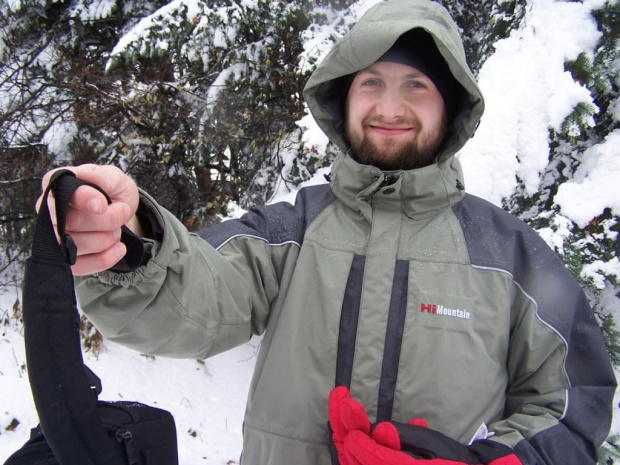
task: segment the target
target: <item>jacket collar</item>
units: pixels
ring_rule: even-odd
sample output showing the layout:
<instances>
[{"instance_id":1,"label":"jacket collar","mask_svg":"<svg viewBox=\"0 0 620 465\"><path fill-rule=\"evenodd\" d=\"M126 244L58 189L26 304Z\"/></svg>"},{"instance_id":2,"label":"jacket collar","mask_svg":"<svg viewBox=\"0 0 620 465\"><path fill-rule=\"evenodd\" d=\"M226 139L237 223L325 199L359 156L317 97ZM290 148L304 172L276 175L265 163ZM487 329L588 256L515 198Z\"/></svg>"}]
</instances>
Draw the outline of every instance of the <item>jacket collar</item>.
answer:
<instances>
[{"instance_id":1,"label":"jacket collar","mask_svg":"<svg viewBox=\"0 0 620 465\"><path fill-rule=\"evenodd\" d=\"M423 168L405 171L383 172L376 167L360 164L347 155L338 155L332 167L331 178L331 186L335 196L348 207L359 212L370 222L372 221L372 204L379 202L398 203L403 213L412 219L418 220L434 216L460 200L464 197L462 169L457 159L452 157L440 164L436 163Z\"/></svg>"}]
</instances>

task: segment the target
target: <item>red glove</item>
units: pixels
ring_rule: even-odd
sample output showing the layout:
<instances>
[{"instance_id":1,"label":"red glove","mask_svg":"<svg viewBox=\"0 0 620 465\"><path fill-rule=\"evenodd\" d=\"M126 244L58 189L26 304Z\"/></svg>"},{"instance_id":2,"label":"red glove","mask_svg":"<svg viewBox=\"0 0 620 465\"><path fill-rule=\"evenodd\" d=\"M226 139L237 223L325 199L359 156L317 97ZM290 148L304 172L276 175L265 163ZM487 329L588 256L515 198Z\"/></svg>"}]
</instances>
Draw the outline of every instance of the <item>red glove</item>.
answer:
<instances>
[{"instance_id":1,"label":"red glove","mask_svg":"<svg viewBox=\"0 0 620 465\"><path fill-rule=\"evenodd\" d=\"M382 422L375 426L370 436L364 434L360 431L351 431L344 443L345 454L349 457L353 457L356 461L349 460L349 465L523 465L511 448L493 441L484 440L476 441L470 446L464 445L436 431L414 424L400 424L393 422Z\"/></svg>"},{"instance_id":2,"label":"red glove","mask_svg":"<svg viewBox=\"0 0 620 465\"><path fill-rule=\"evenodd\" d=\"M347 465L512 465L523 465L512 449L496 442L484 440L475 442L470 446L466 446L436 431L427 428L426 421L417 419L410 421L407 425L394 422L383 422L376 425L372 430L364 408L359 403L352 399L348 390L344 387L338 387L330 392L329 412L333 443L338 453L331 456L334 464Z\"/></svg>"},{"instance_id":3,"label":"red glove","mask_svg":"<svg viewBox=\"0 0 620 465\"><path fill-rule=\"evenodd\" d=\"M333 389L330 393L328 405L329 417L328 431L331 432L331 443L332 453L332 459L333 465L354 465L358 462L350 462L345 454L344 442L350 431L358 430L366 435L370 435L370 422L366 413L362 405L351 397L349 390L344 385Z\"/></svg>"}]
</instances>

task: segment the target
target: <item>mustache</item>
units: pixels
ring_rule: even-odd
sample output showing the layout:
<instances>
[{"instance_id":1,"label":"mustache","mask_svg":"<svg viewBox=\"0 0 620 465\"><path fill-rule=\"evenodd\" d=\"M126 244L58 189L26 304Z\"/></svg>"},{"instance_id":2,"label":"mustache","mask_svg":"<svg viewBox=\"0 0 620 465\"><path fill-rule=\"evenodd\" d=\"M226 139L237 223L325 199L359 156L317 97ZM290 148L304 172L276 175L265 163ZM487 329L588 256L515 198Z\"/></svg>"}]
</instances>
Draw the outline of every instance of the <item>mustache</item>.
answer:
<instances>
[{"instance_id":1,"label":"mustache","mask_svg":"<svg viewBox=\"0 0 620 465\"><path fill-rule=\"evenodd\" d=\"M405 117L389 120L391 121L387 122L384 117L376 115L371 115L366 117L362 121L362 127L376 126L393 127L391 126L400 127L409 127L415 130L419 131L421 127L421 123L417 118L411 117Z\"/></svg>"}]
</instances>

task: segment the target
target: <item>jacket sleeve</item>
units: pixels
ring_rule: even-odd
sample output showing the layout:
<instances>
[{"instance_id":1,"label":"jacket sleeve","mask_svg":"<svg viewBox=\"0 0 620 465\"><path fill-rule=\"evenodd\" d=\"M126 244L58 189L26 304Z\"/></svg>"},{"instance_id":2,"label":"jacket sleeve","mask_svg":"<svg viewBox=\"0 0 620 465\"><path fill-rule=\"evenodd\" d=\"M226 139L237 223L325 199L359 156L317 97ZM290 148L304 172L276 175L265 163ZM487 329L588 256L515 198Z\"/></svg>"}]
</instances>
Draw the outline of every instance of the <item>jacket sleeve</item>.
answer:
<instances>
[{"instance_id":1,"label":"jacket sleeve","mask_svg":"<svg viewBox=\"0 0 620 465\"><path fill-rule=\"evenodd\" d=\"M492 439L513 447L525 465L583 465L597 463L597 451L609 432L616 381L599 325L580 286L563 263L535 232L515 217L469 194L455 209L463 228L472 265L507 273L512 279L511 323L507 367L508 380L504 415L488 427L495 435Z\"/></svg>"},{"instance_id":2,"label":"jacket sleeve","mask_svg":"<svg viewBox=\"0 0 620 465\"><path fill-rule=\"evenodd\" d=\"M214 227L214 233L222 238L242 227L244 233L234 238L229 237L218 251L205 238L191 233L170 213L161 207L145 193L141 193L141 201L156 219L164 233L161 242L145 239L145 249L152 257L137 270L127 273L103 272L88 277L76 278L76 290L81 309L106 338L130 347L143 353L188 358L202 358L219 353L248 341L252 334L263 333L269 314L270 305L278 294L281 271L297 252L295 246L271 248L263 208L247 213L245 221L231 220Z\"/></svg>"},{"instance_id":3,"label":"jacket sleeve","mask_svg":"<svg viewBox=\"0 0 620 465\"><path fill-rule=\"evenodd\" d=\"M514 323L507 363L509 382L506 394L505 418L489 426L496 435L495 439L514 448L524 465L581 464L597 464L597 450L608 434L611 421L612 403L615 387L615 379L598 324L581 289L559 261L553 260L558 268L543 271L539 278L547 293L536 300L518 285L515 297L516 317ZM553 305L559 321L554 321L546 305Z\"/></svg>"}]
</instances>

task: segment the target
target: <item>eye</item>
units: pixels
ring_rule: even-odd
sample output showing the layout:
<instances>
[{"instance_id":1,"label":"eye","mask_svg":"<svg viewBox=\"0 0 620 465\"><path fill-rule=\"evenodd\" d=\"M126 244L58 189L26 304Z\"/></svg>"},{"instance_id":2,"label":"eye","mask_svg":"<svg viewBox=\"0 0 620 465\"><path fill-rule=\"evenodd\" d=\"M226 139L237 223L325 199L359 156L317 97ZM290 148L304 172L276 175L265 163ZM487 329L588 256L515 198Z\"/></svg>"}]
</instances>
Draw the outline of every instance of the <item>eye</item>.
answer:
<instances>
[{"instance_id":1,"label":"eye","mask_svg":"<svg viewBox=\"0 0 620 465\"><path fill-rule=\"evenodd\" d=\"M406 86L410 88L425 88L428 86L423 81L419 80L411 80L406 83Z\"/></svg>"},{"instance_id":2,"label":"eye","mask_svg":"<svg viewBox=\"0 0 620 465\"><path fill-rule=\"evenodd\" d=\"M368 79L362 82L362 86L370 86L372 87L377 86L380 84L378 80L376 79Z\"/></svg>"}]
</instances>

